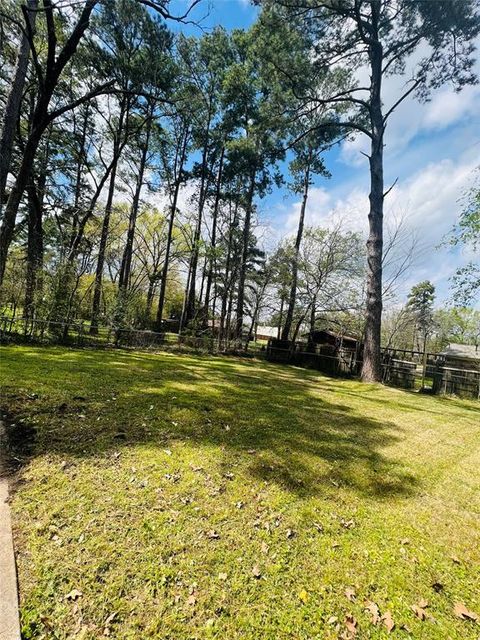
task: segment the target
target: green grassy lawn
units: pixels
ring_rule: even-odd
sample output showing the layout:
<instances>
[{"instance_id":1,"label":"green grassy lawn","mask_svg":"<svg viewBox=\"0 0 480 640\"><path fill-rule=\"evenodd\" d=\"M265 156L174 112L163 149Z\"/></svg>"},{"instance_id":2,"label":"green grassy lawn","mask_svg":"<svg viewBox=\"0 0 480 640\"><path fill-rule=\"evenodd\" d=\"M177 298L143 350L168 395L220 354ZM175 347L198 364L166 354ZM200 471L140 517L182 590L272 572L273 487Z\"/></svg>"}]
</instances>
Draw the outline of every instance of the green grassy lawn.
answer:
<instances>
[{"instance_id":1,"label":"green grassy lawn","mask_svg":"<svg viewBox=\"0 0 480 640\"><path fill-rule=\"evenodd\" d=\"M1 355L2 406L9 409L13 432L27 425L36 428L36 438L20 469L12 502L20 586L23 638L72 639L262 639L414 638L428 640L478 640L480 623L455 616L454 603L463 602L469 611L480 614L480 410L477 402L428 396L323 376L315 372L250 360L202 356L4 346ZM376 621L364 605L369 600L386 619ZM396 627L388 633L389 615ZM420 618L411 608L421 606Z\"/></svg>"}]
</instances>

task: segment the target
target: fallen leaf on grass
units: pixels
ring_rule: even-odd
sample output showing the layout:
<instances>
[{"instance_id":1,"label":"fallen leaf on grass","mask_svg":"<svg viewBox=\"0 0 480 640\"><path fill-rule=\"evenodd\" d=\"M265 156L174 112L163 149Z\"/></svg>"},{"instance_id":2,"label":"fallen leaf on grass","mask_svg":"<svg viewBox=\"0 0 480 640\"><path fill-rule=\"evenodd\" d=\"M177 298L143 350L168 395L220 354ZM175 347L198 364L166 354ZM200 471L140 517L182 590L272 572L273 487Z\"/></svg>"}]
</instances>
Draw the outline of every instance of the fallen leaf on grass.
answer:
<instances>
[{"instance_id":1,"label":"fallen leaf on grass","mask_svg":"<svg viewBox=\"0 0 480 640\"><path fill-rule=\"evenodd\" d=\"M303 589L299 592L298 596L299 598L304 604L307 603L309 597L307 591L304 589Z\"/></svg>"},{"instance_id":2,"label":"fallen leaf on grass","mask_svg":"<svg viewBox=\"0 0 480 640\"><path fill-rule=\"evenodd\" d=\"M116 618L117 614L115 611L114 613L110 614L105 621L104 626L103 635L107 637L111 635L111 629L110 627L115 618Z\"/></svg>"},{"instance_id":3,"label":"fallen leaf on grass","mask_svg":"<svg viewBox=\"0 0 480 640\"><path fill-rule=\"evenodd\" d=\"M334 616L330 616L327 621L328 626L329 625L333 625L337 623L338 621L338 617Z\"/></svg>"},{"instance_id":4,"label":"fallen leaf on grass","mask_svg":"<svg viewBox=\"0 0 480 640\"><path fill-rule=\"evenodd\" d=\"M213 530L208 531L206 535L208 539L219 539L220 537L219 533L216 531L212 529Z\"/></svg>"},{"instance_id":5,"label":"fallen leaf on grass","mask_svg":"<svg viewBox=\"0 0 480 640\"><path fill-rule=\"evenodd\" d=\"M269 545L265 542L263 540L261 547L261 549L262 553L267 554L269 550Z\"/></svg>"},{"instance_id":6,"label":"fallen leaf on grass","mask_svg":"<svg viewBox=\"0 0 480 640\"><path fill-rule=\"evenodd\" d=\"M384 625L389 633L395 628L395 623L392 616L391 612L387 611L383 615L380 620L382 620Z\"/></svg>"},{"instance_id":7,"label":"fallen leaf on grass","mask_svg":"<svg viewBox=\"0 0 480 640\"><path fill-rule=\"evenodd\" d=\"M226 581L228 578L228 574L223 572L221 574L220 572L218 576L219 580Z\"/></svg>"},{"instance_id":8,"label":"fallen leaf on grass","mask_svg":"<svg viewBox=\"0 0 480 640\"><path fill-rule=\"evenodd\" d=\"M356 594L355 589L351 587L347 587L344 593L346 597L349 601L354 602L356 598Z\"/></svg>"},{"instance_id":9,"label":"fallen leaf on grass","mask_svg":"<svg viewBox=\"0 0 480 640\"><path fill-rule=\"evenodd\" d=\"M357 632L357 621L354 617L353 615L347 615L345 618L344 622L347 629L351 635L351 636L355 636Z\"/></svg>"},{"instance_id":10,"label":"fallen leaf on grass","mask_svg":"<svg viewBox=\"0 0 480 640\"><path fill-rule=\"evenodd\" d=\"M83 593L77 589L72 589L67 595L66 593L65 599L75 601L75 600L83 595Z\"/></svg>"},{"instance_id":11,"label":"fallen leaf on grass","mask_svg":"<svg viewBox=\"0 0 480 640\"><path fill-rule=\"evenodd\" d=\"M412 605L411 609L420 620L426 620L427 616L427 613L424 608L418 605Z\"/></svg>"},{"instance_id":12,"label":"fallen leaf on grass","mask_svg":"<svg viewBox=\"0 0 480 640\"><path fill-rule=\"evenodd\" d=\"M258 565L255 565L252 569L252 574L256 579L260 579L262 576L260 569Z\"/></svg>"},{"instance_id":13,"label":"fallen leaf on grass","mask_svg":"<svg viewBox=\"0 0 480 640\"><path fill-rule=\"evenodd\" d=\"M456 602L454 606L454 612L455 616L461 619L466 620L476 621L480 619L479 615L472 611L468 610L464 604L460 602Z\"/></svg>"},{"instance_id":14,"label":"fallen leaf on grass","mask_svg":"<svg viewBox=\"0 0 480 640\"><path fill-rule=\"evenodd\" d=\"M380 620L380 613L378 605L375 602L367 600L365 603L365 610L369 611L371 615L371 622L373 625L377 625Z\"/></svg>"},{"instance_id":15,"label":"fallen leaf on grass","mask_svg":"<svg viewBox=\"0 0 480 640\"><path fill-rule=\"evenodd\" d=\"M191 594L187 599L186 604L189 606L195 606L196 602L196 599L195 595Z\"/></svg>"}]
</instances>

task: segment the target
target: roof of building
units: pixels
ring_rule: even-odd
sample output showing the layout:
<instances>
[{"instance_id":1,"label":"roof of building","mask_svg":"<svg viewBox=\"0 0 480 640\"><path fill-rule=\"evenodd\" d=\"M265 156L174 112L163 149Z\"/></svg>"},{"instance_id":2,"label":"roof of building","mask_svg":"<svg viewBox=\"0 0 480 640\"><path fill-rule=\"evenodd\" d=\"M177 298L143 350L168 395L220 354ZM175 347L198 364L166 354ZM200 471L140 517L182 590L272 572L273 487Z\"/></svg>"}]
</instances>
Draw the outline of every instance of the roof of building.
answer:
<instances>
[{"instance_id":1,"label":"roof of building","mask_svg":"<svg viewBox=\"0 0 480 640\"><path fill-rule=\"evenodd\" d=\"M358 337L341 333L337 331L329 329L317 329L312 333L319 334L325 334L330 336L339 340L358 341ZM304 335L309 336L309 332Z\"/></svg>"},{"instance_id":2,"label":"roof of building","mask_svg":"<svg viewBox=\"0 0 480 640\"><path fill-rule=\"evenodd\" d=\"M272 337L276 338L278 334L278 327L268 326L260 326L260 325L256 327L256 335L258 335Z\"/></svg>"},{"instance_id":3,"label":"roof of building","mask_svg":"<svg viewBox=\"0 0 480 640\"><path fill-rule=\"evenodd\" d=\"M450 343L445 350L440 353L441 356L449 357L459 359L477 360L480 361L480 347L473 345L467 345L454 343Z\"/></svg>"}]
</instances>

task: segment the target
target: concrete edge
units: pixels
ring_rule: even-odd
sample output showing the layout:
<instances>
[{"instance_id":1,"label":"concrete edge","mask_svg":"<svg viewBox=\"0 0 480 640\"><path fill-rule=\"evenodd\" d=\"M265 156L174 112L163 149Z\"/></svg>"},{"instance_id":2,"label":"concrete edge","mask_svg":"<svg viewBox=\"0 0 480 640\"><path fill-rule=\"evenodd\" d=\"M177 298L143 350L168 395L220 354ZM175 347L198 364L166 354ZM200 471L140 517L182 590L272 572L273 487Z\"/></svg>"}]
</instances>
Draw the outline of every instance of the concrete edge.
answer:
<instances>
[{"instance_id":1,"label":"concrete edge","mask_svg":"<svg viewBox=\"0 0 480 640\"><path fill-rule=\"evenodd\" d=\"M9 484L4 461L5 447L5 428L0 420L0 640L21 640L18 601L17 578L11 522L10 507L8 502L9 496Z\"/></svg>"}]
</instances>

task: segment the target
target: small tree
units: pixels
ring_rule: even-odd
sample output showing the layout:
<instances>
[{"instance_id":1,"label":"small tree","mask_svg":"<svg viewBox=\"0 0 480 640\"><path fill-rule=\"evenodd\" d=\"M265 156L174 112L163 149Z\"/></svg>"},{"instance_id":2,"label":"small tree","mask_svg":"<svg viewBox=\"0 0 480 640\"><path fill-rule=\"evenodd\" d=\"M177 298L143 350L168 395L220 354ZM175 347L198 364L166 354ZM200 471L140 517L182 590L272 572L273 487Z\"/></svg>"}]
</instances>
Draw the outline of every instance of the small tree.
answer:
<instances>
[{"instance_id":1,"label":"small tree","mask_svg":"<svg viewBox=\"0 0 480 640\"><path fill-rule=\"evenodd\" d=\"M415 322L416 327L423 339L423 347L422 345L423 357L422 388L425 386L426 359L426 345L428 336L431 332L434 326L433 315L433 306L435 299L435 286L429 281L424 281L412 287L411 291L408 297L407 307L410 311Z\"/></svg>"},{"instance_id":2,"label":"small tree","mask_svg":"<svg viewBox=\"0 0 480 640\"><path fill-rule=\"evenodd\" d=\"M465 199L465 204L460 214L458 222L454 227L448 241L452 246L462 245L471 250L474 254L478 254L480 250L480 171L477 171L477 183L468 192ZM460 306L467 306L475 301L480 291L480 267L477 261L471 260L464 266L457 269L451 279L453 291L453 301Z\"/></svg>"}]
</instances>

